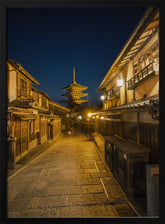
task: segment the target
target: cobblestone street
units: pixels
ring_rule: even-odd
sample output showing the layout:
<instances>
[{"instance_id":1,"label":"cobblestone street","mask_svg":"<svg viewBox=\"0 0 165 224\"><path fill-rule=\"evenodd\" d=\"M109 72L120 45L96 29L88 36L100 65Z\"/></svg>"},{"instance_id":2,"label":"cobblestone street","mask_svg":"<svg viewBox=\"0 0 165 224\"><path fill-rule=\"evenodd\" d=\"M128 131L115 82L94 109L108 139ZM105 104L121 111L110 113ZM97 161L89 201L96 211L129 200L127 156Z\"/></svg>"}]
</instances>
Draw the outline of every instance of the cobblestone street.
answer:
<instances>
[{"instance_id":1,"label":"cobblestone street","mask_svg":"<svg viewBox=\"0 0 165 224\"><path fill-rule=\"evenodd\" d=\"M49 150L39 157L21 172L8 180L8 217L88 217L108 217L131 216L135 216L135 215L129 204L127 199L113 175L101 159L97 152L96 147L92 141L90 141L84 134L76 134L65 136L51 147Z\"/></svg>"}]
</instances>

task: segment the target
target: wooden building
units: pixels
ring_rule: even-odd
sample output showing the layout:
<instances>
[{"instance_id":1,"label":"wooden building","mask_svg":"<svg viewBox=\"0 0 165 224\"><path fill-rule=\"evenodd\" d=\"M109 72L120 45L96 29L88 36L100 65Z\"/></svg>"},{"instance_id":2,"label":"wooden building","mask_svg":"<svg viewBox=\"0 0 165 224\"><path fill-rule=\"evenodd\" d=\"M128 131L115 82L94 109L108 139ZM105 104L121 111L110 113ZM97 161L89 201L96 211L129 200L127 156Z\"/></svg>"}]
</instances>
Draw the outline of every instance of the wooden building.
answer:
<instances>
[{"instance_id":1,"label":"wooden building","mask_svg":"<svg viewBox=\"0 0 165 224\"><path fill-rule=\"evenodd\" d=\"M61 118L59 111L62 111L66 116L70 111L69 109L57 104L45 93L35 88L34 85L39 85L39 82L35 79L18 63L12 60L8 59L7 64L8 86L8 121L7 126L8 148L8 161L12 163L12 164L19 160L20 158L37 145L43 143L49 139L54 139L61 134ZM52 104L56 105L55 109L52 108ZM70 120L68 118L67 122Z\"/></svg>"},{"instance_id":2,"label":"wooden building","mask_svg":"<svg viewBox=\"0 0 165 224\"><path fill-rule=\"evenodd\" d=\"M92 120L94 130L104 136L105 140L105 159L108 165L116 177L129 198L134 202L136 206L143 215L154 216L158 216L159 206L159 118L159 9L151 7L145 13L141 19L130 37L127 41L96 91L103 93L104 98L103 105L103 109L97 113L92 115L96 118Z\"/></svg>"},{"instance_id":3,"label":"wooden building","mask_svg":"<svg viewBox=\"0 0 165 224\"><path fill-rule=\"evenodd\" d=\"M159 10L156 8L149 8L144 15L112 65L97 90L98 92L102 92L104 96L103 110L98 115L105 119L96 119L95 128L104 135L114 135L116 134L126 139L130 139L151 149L150 158L150 163L158 163L159 147L158 137L159 125Z\"/></svg>"}]
</instances>

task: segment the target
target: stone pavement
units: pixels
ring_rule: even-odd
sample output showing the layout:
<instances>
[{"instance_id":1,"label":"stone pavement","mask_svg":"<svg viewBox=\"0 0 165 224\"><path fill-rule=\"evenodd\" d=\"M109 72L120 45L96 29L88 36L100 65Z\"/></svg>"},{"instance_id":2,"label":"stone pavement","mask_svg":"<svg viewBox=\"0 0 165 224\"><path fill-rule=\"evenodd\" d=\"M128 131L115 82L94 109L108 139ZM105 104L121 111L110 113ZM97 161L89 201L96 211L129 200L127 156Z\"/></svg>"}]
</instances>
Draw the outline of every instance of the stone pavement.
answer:
<instances>
[{"instance_id":1,"label":"stone pavement","mask_svg":"<svg viewBox=\"0 0 165 224\"><path fill-rule=\"evenodd\" d=\"M21 172L16 175L12 174L8 181L8 217L79 217L121 217L136 216L131 207L123 191L111 172L104 163L99 155L93 142L89 141L85 135L78 133L73 134L75 135L65 136L56 143L42 155L41 155Z\"/></svg>"},{"instance_id":2,"label":"stone pavement","mask_svg":"<svg viewBox=\"0 0 165 224\"><path fill-rule=\"evenodd\" d=\"M48 140L42 144L40 144L36 146L32 149L20 159L19 159L15 165L14 169L9 167L8 168L8 172L7 174L8 178L9 178L14 175L15 175L21 171L23 169L31 162L37 158L42 154L44 153L63 137L64 133L62 133L57 136L56 136L54 140Z\"/></svg>"}]
</instances>

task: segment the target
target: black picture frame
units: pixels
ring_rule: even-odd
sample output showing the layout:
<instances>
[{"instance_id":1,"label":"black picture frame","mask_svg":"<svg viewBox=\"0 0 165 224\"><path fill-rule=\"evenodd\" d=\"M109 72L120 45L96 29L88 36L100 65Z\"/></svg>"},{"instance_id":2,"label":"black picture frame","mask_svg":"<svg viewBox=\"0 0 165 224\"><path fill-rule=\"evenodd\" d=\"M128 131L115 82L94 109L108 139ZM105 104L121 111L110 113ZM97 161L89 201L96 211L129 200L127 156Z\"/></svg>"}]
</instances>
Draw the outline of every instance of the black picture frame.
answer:
<instances>
[{"instance_id":1,"label":"black picture frame","mask_svg":"<svg viewBox=\"0 0 165 224\"><path fill-rule=\"evenodd\" d=\"M163 137L164 123L164 95L163 91L164 83L164 67L165 37L164 31L165 29L165 0L103 0L105 1L97 0L31 0L0 0L0 223L67 223L88 223L132 223L165 223L164 208L164 181L165 177L164 166L164 157L165 145ZM6 64L6 52L7 48L6 37L7 7L119 7L124 7L128 6L137 7L145 7L154 6L160 8L160 218L144 218L146 217L138 218L73 218L75 219L69 218L26 218L7 218L7 170L6 141L6 134L7 130L6 125L7 121L6 117L7 107L7 87Z\"/></svg>"}]
</instances>

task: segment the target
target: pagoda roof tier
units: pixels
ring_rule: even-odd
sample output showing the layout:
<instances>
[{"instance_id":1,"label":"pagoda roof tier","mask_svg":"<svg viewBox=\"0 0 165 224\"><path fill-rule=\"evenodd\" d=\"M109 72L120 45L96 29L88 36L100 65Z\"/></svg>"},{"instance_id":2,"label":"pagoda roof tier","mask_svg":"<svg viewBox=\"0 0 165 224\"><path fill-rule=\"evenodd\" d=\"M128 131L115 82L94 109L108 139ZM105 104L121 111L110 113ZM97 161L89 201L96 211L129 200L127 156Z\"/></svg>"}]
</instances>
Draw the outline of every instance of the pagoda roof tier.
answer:
<instances>
[{"instance_id":1,"label":"pagoda roof tier","mask_svg":"<svg viewBox=\"0 0 165 224\"><path fill-rule=\"evenodd\" d=\"M78 98L84 97L88 95L88 93L84 93L80 92L77 93L73 92L68 92L68 93L61 95L63 96L71 98L75 98L80 97Z\"/></svg>"},{"instance_id":2,"label":"pagoda roof tier","mask_svg":"<svg viewBox=\"0 0 165 224\"><path fill-rule=\"evenodd\" d=\"M75 82L76 83L71 83L71 84L61 89L64 90L73 91L77 90L82 91L87 89L89 87L83 86L81 85Z\"/></svg>"},{"instance_id":3,"label":"pagoda roof tier","mask_svg":"<svg viewBox=\"0 0 165 224\"><path fill-rule=\"evenodd\" d=\"M80 104L86 102L88 102L88 100L76 99L78 100L71 101L73 100L65 100L61 101L64 102L68 104L74 104L72 103Z\"/></svg>"},{"instance_id":4,"label":"pagoda roof tier","mask_svg":"<svg viewBox=\"0 0 165 224\"><path fill-rule=\"evenodd\" d=\"M85 100L81 99L80 100L76 100L74 101L78 104L80 104L84 102L88 102L88 100Z\"/></svg>"}]
</instances>

